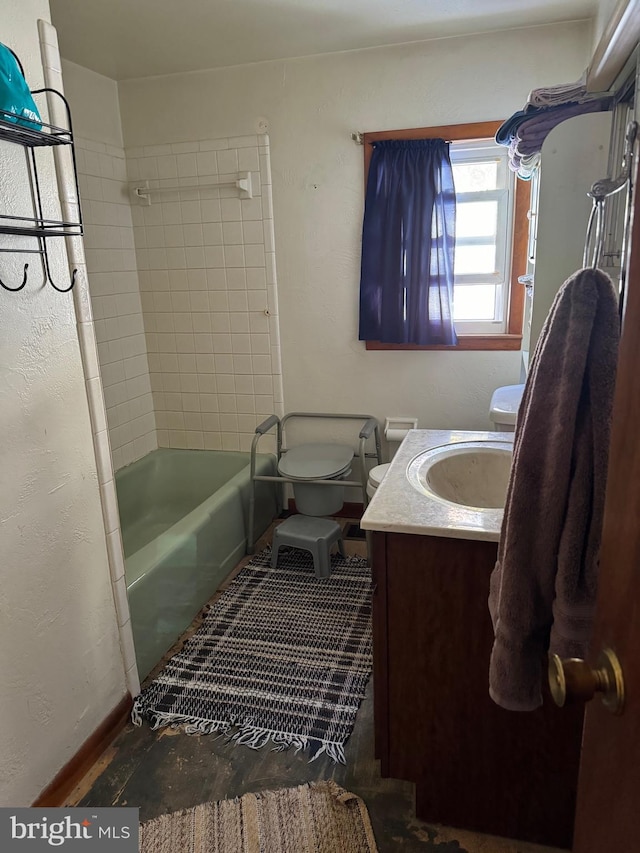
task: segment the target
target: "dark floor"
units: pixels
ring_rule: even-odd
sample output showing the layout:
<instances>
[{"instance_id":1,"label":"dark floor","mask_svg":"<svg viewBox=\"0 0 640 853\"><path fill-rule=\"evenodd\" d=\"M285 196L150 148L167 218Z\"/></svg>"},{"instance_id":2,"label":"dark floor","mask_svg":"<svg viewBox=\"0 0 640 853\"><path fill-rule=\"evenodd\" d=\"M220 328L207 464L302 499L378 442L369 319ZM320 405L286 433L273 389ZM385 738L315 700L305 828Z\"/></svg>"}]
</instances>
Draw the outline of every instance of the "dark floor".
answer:
<instances>
[{"instance_id":1,"label":"dark floor","mask_svg":"<svg viewBox=\"0 0 640 853\"><path fill-rule=\"evenodd\" d=\"M381 778L373 753L373 686L371 682L346 749L346 765L335 765L325 755L310 764L306 754L276 753L267 748L257 751L230 743L217 735L188 736L179 730L167 728L151 731L147 723L139 728L128 725L69 800L69 805L98 806L138 806L142 821L164 813L190 807L202 802L238 796L250 792L293 786L309 781L333 779L344 788L361 796L368 806L380 853L431 851L438 853L553 853L548 848L424 824L414 818L413 785L396 780ZM361 539L346 539L347 553L366 554L366 543ZM269 540L263 537L258 547L262 547Z\"/></svg>"}]
</instances>

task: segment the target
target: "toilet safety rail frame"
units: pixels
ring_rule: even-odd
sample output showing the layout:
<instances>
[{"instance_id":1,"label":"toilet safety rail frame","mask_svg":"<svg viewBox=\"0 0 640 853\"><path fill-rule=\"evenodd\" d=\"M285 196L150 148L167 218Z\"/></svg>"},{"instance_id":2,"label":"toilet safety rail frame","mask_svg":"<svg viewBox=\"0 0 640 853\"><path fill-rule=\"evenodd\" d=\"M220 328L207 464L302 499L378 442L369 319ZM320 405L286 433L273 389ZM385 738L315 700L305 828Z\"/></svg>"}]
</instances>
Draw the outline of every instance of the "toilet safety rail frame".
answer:
<instances>
[{"instance_id":1,"label":"toilet safety rail frame","mask_svg":"<svg viewBox=\"0 0 640 853\"><path fill-rule=\"evenodd\" d=\"M356 487L362 490L364 508L368 503L367 486L368 476L367 459L376 459L376 465L382 464L382 456L379 423L374 416L365 414L325 413L305 412L291 412L280 418L275 414L270 416L256 427L251 449L250 468L250 488L249 515L246 554L252 554L255 550L255 496L256 482L269 482L282 484L282 489L278 489L277 508L279 514L283 506L284 484L300 482L286 476L256 475L256 456L259 439L276 427L276 453L278 465L283 454L287 453L287 448L283 446L284 429L286 422L294 418L308 418L352 420L364 422L358 434L359 450L353 455L360 460L360 480L340 480L338 485L346 487ZM328 479L306 480L307 484L317 484L323 486L336 485L336 481ZM375 444L375 452L366 450L366 442L373 436Z\"/></svg>"}]
</instances>

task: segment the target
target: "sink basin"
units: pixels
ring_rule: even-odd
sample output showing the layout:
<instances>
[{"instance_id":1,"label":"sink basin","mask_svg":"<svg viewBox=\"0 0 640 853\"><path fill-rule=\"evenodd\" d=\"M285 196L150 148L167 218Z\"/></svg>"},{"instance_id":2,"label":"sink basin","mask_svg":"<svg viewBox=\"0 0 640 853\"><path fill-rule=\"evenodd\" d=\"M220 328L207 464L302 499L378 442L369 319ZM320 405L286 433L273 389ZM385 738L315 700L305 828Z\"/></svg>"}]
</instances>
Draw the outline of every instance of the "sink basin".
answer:
<instances>
[{"instance_id":1,"label":"sink basin","mask_svg":"<svg viewBox=\"0 0 640 853\"><path fill-rule=\"evenodd\" d=\"M479 510L504 509L512 457L512 443L507 441L482 440L443 445L427 450L413 458L407 467L407 479L416 490L434 499Z\"/></svg>"}]
</instances>

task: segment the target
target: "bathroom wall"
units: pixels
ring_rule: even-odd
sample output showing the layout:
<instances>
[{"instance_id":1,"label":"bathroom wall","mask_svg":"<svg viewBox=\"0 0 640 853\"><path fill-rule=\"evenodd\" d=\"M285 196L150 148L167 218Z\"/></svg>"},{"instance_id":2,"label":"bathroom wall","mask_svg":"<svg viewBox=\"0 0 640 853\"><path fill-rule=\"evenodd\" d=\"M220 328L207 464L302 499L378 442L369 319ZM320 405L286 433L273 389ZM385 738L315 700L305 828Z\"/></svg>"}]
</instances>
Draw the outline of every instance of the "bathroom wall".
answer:
<instances>
[{"instance_id":1,"label":"bathroom wall","mask_svg":"<svg viewBox=\"0 0 640 853\"><path fill-rule=\"evenodd\" d=\"M255 134L237 137L195 140L126 150L129 180L149 183L151 188L183 186L188 188L154 195L150 205L133 204L133 220L151 379L160 446L249 451L256 425L274 412L282 412L282 400L276 281L268 137ZM216 187L211 184L233 181L239 172L250 172L253 198L241 198L236 187ZM198 183L199 189L187 189Z\"/></svg>"},{"instance_id":2,"label":"bathroom wall","mask_svg":"<svg viewBox=\"0 0 640 853\"><path fill-rule=\"evenodd\" d=\"M543 165L540 176L539 221L537 232L537 258L534 271L534 294L531 327L531 348L532 352L555 296L563 282L582 266L586 229L592 203L587 193L594 181L607 176L609 142L612 113L603 113L575 117L555 128L545 140L542 151Z\"/></svg>"},{"instance_id":3,"label":"bathroom wall","mask_svg":"<svg viewBox=\"0 0 640 853\"><path fill-rule=\"evenodd\" d=\"M434 125L504 118L523 105L531 88L575 79L585 68L591 53L591 26L581 22L403 45L121 82L118 86L126 148L253 134L267 126L270 139L285 409L290 410L371 412L382 420L386 414L418 416L420 427L487 428L489 401L494 387L519 380L520 354L516 352L368 352L357 339L359 263L363 197L363 149L351 141L350 132Z\"/></svg>"},{"instance_id":4,"label":"bathroom wall","mask_svg":"<svg viewBox=\"0 0 640 853\"><path fill-rule=\"evenodd\" d=\"M249 450L256 423L275 411L283 410L268 137L264 134L229 138L206 139L134 148L123 152L116 82L69 62L64 62L64 76L79 138L79 165L92 298L115 469L122 467L157 446ZM149 206L132 203L127 181L150 180L152 187L229 180L240 171L252 172L253 199L240 199L234 187L164 193ZM103 113L96 110L95 103L106 104Z\"/></svg>"},{"instance_id":5,"label":"bathroom wall","mask_svg":"<svg viewBox=\"0 0 640 853\"><path fill-rule=\"evenodd\" d=\"M3 439L0 454L0 533L2 549L2 582L0 590L0 637L2 684L2 724L0 728L0 806L28 806L125 695L125 676L110 577L91 429L72 293L61 294L40 282L37 260L32 256L29 281L23 291L12 294L0 289L0 424ZM43 86L37 26L37 18L50 19L47 0L23 0L0 6L1 39L20 54L31 87ZM29 190L22 177L23 150L0 142L3 178L0 182L0 207L3 211L29 208ZM0 277L10 285L18 281L24 256L0 254ZM68 273L63 244L52 240L52 274L57 281L66 281ZM54 173L45 151L41 187L49 205L57 196Z\"/></svg>"},{"instance_id":6,"label":"bathroom wall","mask_svg":"<svg viewBox=\"0 0 640 853\"><path fill-rule=\"evenodd\" d=\"M134 235L116 85L114 81L73 63L63 62L63 71L66 94L72 107L85 234L85 245L90 291L107 414L114 470L134 461L157 447L157 438L134 241Z\"/></svg>"}]
</instances>

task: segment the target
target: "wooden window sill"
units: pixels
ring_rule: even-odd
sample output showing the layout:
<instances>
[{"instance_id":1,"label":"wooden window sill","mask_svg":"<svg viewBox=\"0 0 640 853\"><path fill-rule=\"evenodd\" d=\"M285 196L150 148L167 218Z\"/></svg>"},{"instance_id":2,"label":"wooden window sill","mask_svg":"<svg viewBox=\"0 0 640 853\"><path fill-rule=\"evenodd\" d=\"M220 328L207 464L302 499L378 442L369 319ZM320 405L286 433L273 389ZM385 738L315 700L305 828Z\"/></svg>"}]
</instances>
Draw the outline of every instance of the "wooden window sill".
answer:
<instances>
[{"instance_id":1,"label":"wooden window sill","mask_svg":"<svg viewBox=\"0 0 640 853\"><path fill-rule=\"evenodd\" d=\"M439 345L395 344L374 341L366 341L366 350L416 350L473 351L487 350L496 351L518 351L521 347L522 335L516 334L503 334L499 335L474 335L458 336L458 342L457 346Z\"/></svg>"}]
</instances>

